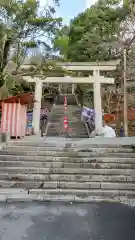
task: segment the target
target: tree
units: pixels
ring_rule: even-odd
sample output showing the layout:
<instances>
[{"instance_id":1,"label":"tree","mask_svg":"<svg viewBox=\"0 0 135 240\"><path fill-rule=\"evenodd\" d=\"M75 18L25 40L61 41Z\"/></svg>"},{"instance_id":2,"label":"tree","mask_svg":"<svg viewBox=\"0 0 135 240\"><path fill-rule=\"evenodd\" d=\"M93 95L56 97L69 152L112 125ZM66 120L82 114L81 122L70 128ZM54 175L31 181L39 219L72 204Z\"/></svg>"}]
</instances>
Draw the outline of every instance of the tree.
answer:
<instances>
[{"instance_id":1,"label":"tree","mask_svg":"<svg viewBox=\"0 0 135 240\"><path fill-rule=\"evenodd\" d=\"M61 59L65 61L69 60L68 59L68 52L69 38L69 34L70 30L68 25L67 27L66 25L64 26L58 30L57 29L56 35L53 42L53 47L55 52L59 52L61 56Z\"/></svg>"},{"instance_id":2,"label":"tree","mask_svg":"<svg viewBox=\"0 0 135 240\"><path fill-rule=\"evenodd\" d=\"M122 7L116 6L114 9L114 4L116 1L111 4L109 3L113 1L103 0L94 5L89 9L82 13L72 20L70 25L69 42L69 46L68 57L73 61L97 61L115 59L115 54L116 48L113 47L111 43L119 41L119 35L121 26L120 23L125 19L126 9Z\"/></svg>"},{"instance_id":3,"label":"tree","mask_svg":"<svg viewBox=\"0 0 135 240\"><path fill-rule=\"evenodd\" d=\"M20 68L25 58L28 54L30 50L39 46L46 52L51 49L50 46L50 42L54 36L55 31L61 24L61 18L57 18L53 17L55 10L54 6L49 6L45 5L43 9L40 9L39 1L35 0L16 0L12 1L8 0L6 2L0 1L0 86L2 87L7 86L8 78L9 78L11 82L12 71L19 71ZM8 70L8 64L11 60L15 62L13 69ZM58 0L54 0L54 4L58 4Z\"/></svg>"}]
</instances>

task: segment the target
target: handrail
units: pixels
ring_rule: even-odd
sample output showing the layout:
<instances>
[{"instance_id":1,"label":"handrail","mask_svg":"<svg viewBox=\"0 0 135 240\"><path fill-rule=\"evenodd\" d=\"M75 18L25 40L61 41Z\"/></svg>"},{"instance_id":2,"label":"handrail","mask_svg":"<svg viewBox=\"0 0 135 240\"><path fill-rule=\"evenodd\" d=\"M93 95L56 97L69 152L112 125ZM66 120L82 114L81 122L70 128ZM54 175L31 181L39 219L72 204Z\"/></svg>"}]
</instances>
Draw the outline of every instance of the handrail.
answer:
<instances>
[{"instance_id":1,"label":"handrail","mask_svg":"<svg viewBox=\"0 0 135 240\"><path fill-rule=\"evenodd\" d=\"M81 106L78 100L78 98L76 94L74 94L77 104L79 107L80 109L81 107Z\"/></svg>"},{"instance_id":2,"label":"handrail","mask_svg":"<svg viewBox=\"0 0 135 240\"><path fill-rule=\"evenodd\" d=\"M89 128L89 127L87 122L83 120L83 122L85 126L89 139L91 134ZM77 104L79 107L80 109L81 107L81 106L78 100L77 95L74 94Z\"/></svg>"},{"instance_id":3,"label":"handrail","mask_svg":"<svg viewBox=\"0 0 135 240\"><path fill-rule=\"evenodd\" d=\"M50 122L49 119L50 121L50 116L56 104L57 98L58 97L56 97L53 105L48 118L46 127L45 132L45 137L47 134Z\"/></svg>"},{"instance_id":4,"label":"handrail","mask_svg":"<svg viewBox=\"0 0 135 240\"><path fill-rule=\"evenodd\" d=\"M87 134L88 132L88 134L89 139L91 134L89 128L89 127L87 122L83 121L86 128Z\"/></svg>"}]
</instances>

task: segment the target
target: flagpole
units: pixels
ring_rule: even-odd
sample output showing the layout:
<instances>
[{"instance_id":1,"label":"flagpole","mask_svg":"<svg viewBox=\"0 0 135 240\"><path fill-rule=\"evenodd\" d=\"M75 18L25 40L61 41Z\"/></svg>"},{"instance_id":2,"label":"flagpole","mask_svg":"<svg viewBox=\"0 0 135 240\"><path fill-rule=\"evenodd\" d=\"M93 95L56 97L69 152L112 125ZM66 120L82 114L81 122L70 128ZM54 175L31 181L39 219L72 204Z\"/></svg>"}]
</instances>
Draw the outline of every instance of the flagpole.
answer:
<instances>
[{"instance_id":1,"label":"flagpole","mask_svg":"<svg viewBox=\"0 0 135 240\"><path fill-rule=\"evenodd\" d=\"M126 47L123 51L124 65L124 77L123 75L124 79L124 127L125 137L129 136L128 135L128 122L127 107L128 107L127 100L127 75L126 77L127 73L127 62L126 51Z\"/></svg>"}]
</instances>

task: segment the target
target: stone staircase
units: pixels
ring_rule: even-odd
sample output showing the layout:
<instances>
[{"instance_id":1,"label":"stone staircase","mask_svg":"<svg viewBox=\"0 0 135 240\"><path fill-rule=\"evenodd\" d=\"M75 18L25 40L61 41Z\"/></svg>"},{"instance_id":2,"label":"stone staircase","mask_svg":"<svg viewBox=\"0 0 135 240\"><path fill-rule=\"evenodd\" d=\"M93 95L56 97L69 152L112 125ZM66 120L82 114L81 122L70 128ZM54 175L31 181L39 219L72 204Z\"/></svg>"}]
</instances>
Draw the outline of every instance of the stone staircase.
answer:
<instances>
[{"instance_id":1,"label":"stone staircase","mask_svg":"<svg viewBox=\"0 0 135 240\"><path fill-rule=\"evenodd\" d=\"M69 124L69 136L72 138L88 138L88 133L84 124L81 120L81 113L79 108L77 105L75 97L73 95L69 95L67 96L68 108L68 112L65 114L68 116ZM49 120L47 128L47 136L63 136L65 135L64 124L64 114L65 116L63 103L64 101L64 96L60 95L57 100L52 110L51 117L50 115Z\"/></svg>"},{"instance_id":2,"label":"stone staircase","mask_svg":"<svg viewBox=\"0 0 135 240\"><path fill-rule=\"evenodd\" d=\"M89 202L93 200L111 200L126 201L135 198L135 150L129 146L119 146L104 144L97 145L91 144L83 144L78 145L73 140L67 141L57 138L53 143L47 137L46 140L34 141L24 141L9 142L5 149L0 151L0 196L4 196L5 201L24 199L22 200L55 200L72 201Z\"/></svg>"},{"instance_id":3,"label":"stone staircase","mask_svg":"<svg viewBox=\"0 0 135 240\"><path fill-rule=\"evenodd\" d=\"M47 126L47 134L45 135L50 136L58 136L62 135L63 129L63 117L64 115L63 110L63 106L61 105L55 105L55 107L54 105L50 116L49 117L48 123Z\"/></svg>"},{"instance_id":4,"label":"stone staircase","mask_svg":"<svg viewBox=\"0 0 135 240\"><path fill-rule=\"evenodd\" d=\"M69 121L68 125L69 131L69 136L72 138L88 138L88 133L86 128L84 124L81 120L81 114L80 109L76 106L70 105L72 106L68 106L68 117Z\"/></svg>"}]
</instances>

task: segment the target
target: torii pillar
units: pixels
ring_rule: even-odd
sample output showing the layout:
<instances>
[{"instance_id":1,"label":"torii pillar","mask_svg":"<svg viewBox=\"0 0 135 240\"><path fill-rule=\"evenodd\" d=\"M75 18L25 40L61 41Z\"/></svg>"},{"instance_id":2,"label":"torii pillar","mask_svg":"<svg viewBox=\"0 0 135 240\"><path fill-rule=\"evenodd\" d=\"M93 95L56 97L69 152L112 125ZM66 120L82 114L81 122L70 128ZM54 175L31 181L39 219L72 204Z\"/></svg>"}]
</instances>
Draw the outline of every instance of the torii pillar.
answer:
<instances>
[{"instance_id":1,"label":"torii pillar","mask_svg":"<svg viewBox=\"0 0 135 240\"><path fill-rule=\"evenodd\" d=\"M33 120L32 124L34 131L35 135L36 134L40 133L40 114L41 108L42 92L42 80L38 78L36 78L35 83L35 100L36 100L34 104L33 116Z\"/></svg>"},{"instance_id":2,"label":"torii pillar","mask_svg":"<svg viewBox=\"0 0 135 240\"><path fill-rule=\"evenodd\" d=\"M102 110L101 93L101 85L102 83L107 84L112 84L114 83L114 79L112 78L107 78L100 76L100 74L99 70L95 70L94 72L93 70L93 78L92 76L93 83L94 99L95 118L95 130L97 134L100 134L102 131L102 114L103 116Z\"/></svg>"},{"instance_id":3,"label":"torii pillar","mask_svg":"<svg viewBox=\"0 0 135 240\"><path fill-rule=\"evenodd\" d=\"M34 130L35 135L40 133L40 114L41 108L42 92L42 87L44 80L43 82L40 78L36 77L32 78L29 76L25 77L22 78L28 82L35 83L35 99L33 113L33 117L32 126Z\"/></svg>"}]
</instances>

